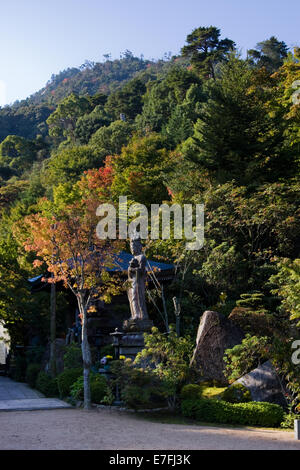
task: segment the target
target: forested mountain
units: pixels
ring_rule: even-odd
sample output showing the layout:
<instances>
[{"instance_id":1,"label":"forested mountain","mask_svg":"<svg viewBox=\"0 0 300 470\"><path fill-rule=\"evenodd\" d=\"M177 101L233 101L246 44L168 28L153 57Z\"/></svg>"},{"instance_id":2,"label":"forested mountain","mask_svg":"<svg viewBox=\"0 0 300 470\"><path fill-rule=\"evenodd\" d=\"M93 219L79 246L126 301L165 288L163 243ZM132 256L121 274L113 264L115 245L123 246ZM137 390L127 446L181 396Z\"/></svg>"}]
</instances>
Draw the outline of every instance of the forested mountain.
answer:
<instances>
[{"instance_id":1,"label":"forested mountain","mask_svg":"<svg viewBox=\"0 0 300 470\"><path fill-rule=\"evenodd\" d=\"M111 60L107 55L105 62L99 63L87 61L79 67L69 68L51 77L46 86L26 99L21 101L16 101L12 106L6 106L0 110L0 142L8 135L15 134L30 139L34 138L40 134L44 136L47 134L47 126L45 126L45 121L60 101L72 93L79 95L94 95L98 93L102 93L107 95L121 87L128 81L144 71L145 76L144 80L168 66L168 61L172 61L171 57L166 55L165 60L154 61L136 57L129 51L125 51L121 56L119 60Z\"/></svg>"},{"instance_id":2,"label":"forested mountain","mask_svg":"<svg viewBox=\"0 0 300 470\"><path fill-rule=\"evenodd\" d=\"M217 27L200 27L189 34L179 56L156 62L134 57L128 51L121 59L69 69L53 77L43 89L24 101L0 110L0 318L4 319L16 341L40 325L47 332L48 305L45 299L30 296L24 280L45 270L31 265L35 254L24 251L24 240L29 233L23 219L29 216L42 217L46 222L51 217L69 214L91 197L117 204L120 196L126 195L129 201L149 205L154 203L205 204L205 243L203 249L193 252L184 251L184 240L152 240L148 247L149 256L175 263L179 267L177 276L164 294L152 292L157 304L167 309L170 323L175 321L172 299L177 294L181 307L181 333L195 336L200 316L205 309L217 310L230 317L252 337L267 338L268 348L300 390L299 378L295 378L291 364L285 362L290 346L290 332L299 320L300 263L299 259L300 221L299 203L300 111L299 89L300 71L300 49L289 51L284 42L275 37L259 42L244 60L238 53L235 41L223 37ZM150 316L163 328L161 317L150 306ZM62 325L64 304L60 298Z\"/></svg>"}]
</instances>

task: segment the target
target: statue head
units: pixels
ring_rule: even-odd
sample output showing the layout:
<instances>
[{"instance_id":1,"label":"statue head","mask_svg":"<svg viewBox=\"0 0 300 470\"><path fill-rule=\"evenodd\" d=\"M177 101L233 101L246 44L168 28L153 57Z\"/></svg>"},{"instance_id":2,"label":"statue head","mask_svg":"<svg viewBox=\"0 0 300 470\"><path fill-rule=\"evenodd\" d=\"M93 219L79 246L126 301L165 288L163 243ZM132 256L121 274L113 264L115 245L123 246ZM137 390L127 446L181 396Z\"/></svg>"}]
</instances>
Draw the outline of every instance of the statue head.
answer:
<instances>
[{"instance_id":1,"label":"statue head","mask_svg":"<svg viewBox=\"0 0 300 470\"><path fill-rule=\"evenodd\" d=\"M141 239L139 234L135 232L130 238L130 245L131 253L135 256L142 254L142 246Z\"/></svg>"}]
</instances>

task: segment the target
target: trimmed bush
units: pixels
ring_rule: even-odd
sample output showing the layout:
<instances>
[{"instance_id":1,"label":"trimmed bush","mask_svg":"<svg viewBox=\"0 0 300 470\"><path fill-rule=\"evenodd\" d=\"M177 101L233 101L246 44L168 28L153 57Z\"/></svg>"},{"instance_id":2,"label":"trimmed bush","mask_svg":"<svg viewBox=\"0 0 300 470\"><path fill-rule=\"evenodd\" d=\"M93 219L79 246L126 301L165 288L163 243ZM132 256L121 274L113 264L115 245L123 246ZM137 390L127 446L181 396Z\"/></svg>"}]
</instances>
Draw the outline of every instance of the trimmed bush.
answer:
<instances>
[{"instance_id":1,"label":"trimmed bush","mask_svg":"<svg viewBox=\"0 0 300 470\"><path fill-rule=\"evenodd\" d=\"M75 369L81 367L82 369L83 365L82 358L82 353L80 345L73 344L69 344L71 345L66 346L63 360L64 362L64 370L69 369Z\"/></svg>"},{"instance_id":2,"label":"trimmed bush","mask_svg":"<svg viewBox=\"0 0 300 470\"><path fill-rule=\"evenodd\" d=\"M196 399L201 398L202 392L202 387L196 384L187 384L189 385L185 385L181 390L181 392L180 396L182 400Z\"/></svg>"},{"instance_id":3,"label":"trimmed bush","mask_svg":"<svg viewBox=\"0 0 300 470\"><path fill-rule=\"evenodd\" d=\"M283 419L284 413L283 409L278 405L269 403L259 402L243 403L233 404L223 401L208 399L193 400L183 400L181 406L182 414L186 417L198 420L204 422L224 424L235 424L248 426L279 427Z\"/></svg>"},{"instance_id":4,"label":"trimmed bush","mask_svg":"<svg viewBox=\"0 0 300 470\"><path fill-rule=\"evenodd\" d=\"M165 389L162 385L152 386L154 385L142 387L138 385L131 385L127 384L121 391L121 396L124 403L127 407L135 410L140 409L150 409L158 407L162 407L166 406L166 393Z\"/></svg>"},{"instance_id":5,"label":"trimmed bush","mask_svg":"<svg viewBox=\"0 0 300 470\"><path fill-rule=\"evenodd\" d=\"M104 376L98 374L94 376L93 375L90 386L91 394L91 399L92 403L100 404L107 393L107 382Z\"/></svg>"},{"instance_id":6,"label":"trimmed bush","mask_svg":"<svg viewBox=\"0 0 300 470\"><path fill-rule=\"evenodd\" d=\"M37 376L38 377L41 367L41 365L40 364L32 363L34 364L29 364L26 371L26 381L32 389L36 387Z\"/></svg>"},{"instance_id":7,"label":"trimmed bush","mask_svg":"<svg viewBox=\"0 0 300 470\"><path fill-rule=\"evenodd\" d=\"M244 403L251 402L252 399L250 391L242 384L238 383L233 385L232 385L225 390L222 394L222 400L223 400L230 403Z\"/></svg>"},{"instance_id":8,"label":"trimmed bush","mask_svg":"<svg viewBox=\"0 0 300 470\"><path fill-rule=\"evenodd\" d=\"M71 387L82 374L83 373L82 368L76 367L78 368L72 368L64 370L57 378L57 379L59 394L61 398L70 396L71 394Z\"/></svg>"},{"instance_id":9,"label":"trimmed bush","mask_svg":"<svg viewBox=\"0 0 300 470\"><path fill-rule=\"evenodd\" d=\"M104 376L99 374L95 374L91 373L90 378L90 383L91 399L92 403L98 404L102 402L107 393L107 382ZM81 374L73 384L70 390L71 396L76 400L84 400L84 387L82 371L81 370Z\"/></svg>"},{"instance_id":10,"label":"trimmed bush","mask_svg":"<svg viewBox=\"0 0 300 470\"><path fill-rule=\"evenodd\" d=\"M39 372L39 373L37 377L36 384L36 388L47 397L57 397L59 394L58 390L57 379L55 378L56 379L51 378L48 374L43 371Z\"/></svg>"}]
</instances>

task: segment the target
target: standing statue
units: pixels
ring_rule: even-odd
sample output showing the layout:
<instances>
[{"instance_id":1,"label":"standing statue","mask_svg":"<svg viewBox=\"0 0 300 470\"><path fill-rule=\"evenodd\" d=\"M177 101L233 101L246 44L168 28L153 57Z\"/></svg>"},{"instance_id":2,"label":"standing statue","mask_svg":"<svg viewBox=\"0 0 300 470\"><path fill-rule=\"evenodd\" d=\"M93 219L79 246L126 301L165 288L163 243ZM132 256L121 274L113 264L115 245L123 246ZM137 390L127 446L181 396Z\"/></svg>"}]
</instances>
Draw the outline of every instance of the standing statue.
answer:
<instances>
[{"instance_id":1,"label":"standing statue","mask_svg":"<svg viewBox=\"0 0 300 470\"><path fill-rule=\"evenodd\" d=\"M146 284L147 272L146 268L147 260L142 250L142 245L140 237L138 233L134 232L130 237L130 249L133 256L129 263L128 270L128 286L127 291L131 314L129 319L124 321L123 326L124 334L120 342L120 354L125 356L134 360L137 354L144 349L144 333L150 333L153 327L153 323L149 318L146 305Z\"/></svg>"},{"instance_id":2,"label":"standing statue","mask_svg":"<svg viewBox=\"0 0 300 470\"><path fill-rule=\"evenodd\" d=\"M130 240L130 246L133 257L130 262L128 270L128 277L130 285L128 289L128 295L131 313L131 318L135 320L148 320L148 315L146 305L145 297L146 275L147 275L146 268L146 264L147 260L145 255L142 252L142 245L139 237L136 236Z\"/></svg>"}]
</instances>

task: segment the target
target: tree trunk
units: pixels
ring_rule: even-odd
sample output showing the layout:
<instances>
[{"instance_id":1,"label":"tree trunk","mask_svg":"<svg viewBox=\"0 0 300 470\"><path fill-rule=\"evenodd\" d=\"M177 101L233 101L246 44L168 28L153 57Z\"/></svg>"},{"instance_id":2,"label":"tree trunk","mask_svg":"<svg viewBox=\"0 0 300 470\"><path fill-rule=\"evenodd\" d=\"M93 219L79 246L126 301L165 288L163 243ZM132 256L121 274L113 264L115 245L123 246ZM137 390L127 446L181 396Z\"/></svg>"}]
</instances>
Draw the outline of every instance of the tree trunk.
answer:
<instances>
[{"instance_id":1,"label":"tree trunk","mask_svg":"<svg viewBox=\"0 0 300 470\"><path fill-rule=\"evenodd\" d=\"M55 283L51 284L50 308L50 373L53 378L56 376L56 287Z\"/></svg>"},{"instance_id":2,"label":"tree trunk","mask_svg":"<svg viewBox=\"0 0 300 470\"><path fill-rule=\"evenodd\" d=\"M87 310L84 304L83 298L79 296L78 299L79 310L81 314L82 318L82 342L81 346L82 350L83 368L84 390L84 409L91 409L90 379L91 355L90 347L88 340L87 317Z\"/></svg>"},{"instance_id":3,"label":"tree trunk","mask_svg":"<svg viewBox=\"0 0 300 470\"><path fill-rule=\"evenodd\" d=\"M169 328L168 313L167 311L165 298L164 293L163 284L161 287L161 293L163 306L164 316L164 320L165 324L166 332L169 333Z\"/></svg>"}]
</instances>

